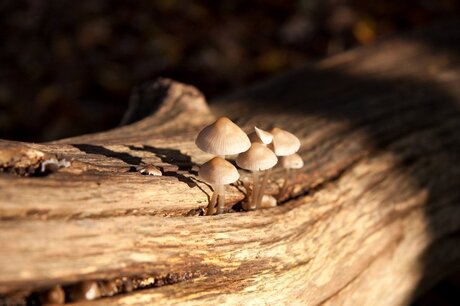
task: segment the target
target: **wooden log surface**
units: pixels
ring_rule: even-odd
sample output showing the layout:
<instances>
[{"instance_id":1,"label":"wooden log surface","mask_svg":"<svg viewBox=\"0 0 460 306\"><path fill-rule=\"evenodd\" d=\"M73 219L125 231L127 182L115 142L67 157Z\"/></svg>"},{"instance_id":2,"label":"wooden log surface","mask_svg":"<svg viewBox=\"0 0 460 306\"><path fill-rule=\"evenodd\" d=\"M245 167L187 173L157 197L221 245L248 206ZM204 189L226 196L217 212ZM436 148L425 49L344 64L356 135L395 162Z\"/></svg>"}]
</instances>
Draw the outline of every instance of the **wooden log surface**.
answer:
<instances>
[{"instance_id":1,"label":"wooden log surface","mask_svg":"<svg viewBox=\"0 0 460 306\"><path fill-rule=\"evenodd\" d=\"M102 297L93 301L74 301L79 305L218 305L405 305L460 264L460 166L460 54L460 22L453 21L418 32L390 39L328 58L207 104L200 92L192 87L164 79L139 89L123 122L139 119L139 104L143 113L155 109L154 113L139 121L105 132L40 144L0 141L0 231L0 292L3 302L59 285L69 288L85 280L97 280L101 286L108 281L144 280L145 284L132 291L120 289L111 297ZM295 176L292 192L275 208L245 212L236 209L246 195L241 183L227 187L226 215L202 216L211 194L211 188L197 177L198 166L212 156L201 152L194 144L196 133L220 114L228 116L248 132L256 125L261 128L282 127L296 134L302 141L300 152L306 164ZM52 172L40 173L40 163L53 158L69 161L71 165ZM142 163L152 163L162 169L163 177L144 176L134 169ZM282 180L282 170L276 168L268 192L276 195Z\"/></svg>"}]
</instances>

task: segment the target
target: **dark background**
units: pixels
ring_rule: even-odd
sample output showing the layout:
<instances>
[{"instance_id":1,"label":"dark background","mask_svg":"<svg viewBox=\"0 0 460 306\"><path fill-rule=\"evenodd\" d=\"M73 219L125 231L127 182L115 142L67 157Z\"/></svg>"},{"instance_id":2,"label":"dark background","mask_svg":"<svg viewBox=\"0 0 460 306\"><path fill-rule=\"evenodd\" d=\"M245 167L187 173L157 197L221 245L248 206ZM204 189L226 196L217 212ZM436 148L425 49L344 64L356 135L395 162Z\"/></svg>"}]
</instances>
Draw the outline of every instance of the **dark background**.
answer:
<instances>
[{"instance_id":1,"label":"dark background","mask_svg":"<svg viewBox=\"0 0 460 306\"><path fill-rule=\"evenodd\" d=\"M249 84L257 80L297 66L307 60L314 60L403 31L429 24L460 12L460 2L453 0L395 1L331 0L188 1L170 0L148 1L125 1L93 0L89 1L41 0L0 0L0 138L41 142L111 128L118 124L127 105L130 92L134 86L160 76L170 77L196 86L210 98Z\"/></svg>"}]
</instances>

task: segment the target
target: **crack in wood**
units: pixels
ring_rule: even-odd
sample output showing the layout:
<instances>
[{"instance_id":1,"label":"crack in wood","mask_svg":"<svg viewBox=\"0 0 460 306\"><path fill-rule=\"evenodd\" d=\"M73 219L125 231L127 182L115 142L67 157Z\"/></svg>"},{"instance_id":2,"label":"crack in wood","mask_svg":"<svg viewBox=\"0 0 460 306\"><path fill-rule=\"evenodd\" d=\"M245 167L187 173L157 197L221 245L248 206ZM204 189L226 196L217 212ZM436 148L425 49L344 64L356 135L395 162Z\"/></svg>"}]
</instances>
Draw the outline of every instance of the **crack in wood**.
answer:
<instances>
[{"instance_id":1,"label":"crack in wood","mask_svg":"<svg viewBox=\"0 0 460 306\"><path fill-rule=\"evenodd\" d=\"M202 273L182 272L171 272L164 275L160 275L152 274L148 275L124 276L111 279L106 279L88 280L71 283L63 283L44 288L24 288L23 290L4 295L0 295L0 306L38 306L52 302L57 303L49 300L50 291L61 287L65 294L64 300L56 304L64 304L80 301L98 299L119 295L142 290L170 285L190 280L203 275ZM91 293L91 298L88 297ZM93 292L88 291L93 290Z\"/></svg>"}]
</instances>

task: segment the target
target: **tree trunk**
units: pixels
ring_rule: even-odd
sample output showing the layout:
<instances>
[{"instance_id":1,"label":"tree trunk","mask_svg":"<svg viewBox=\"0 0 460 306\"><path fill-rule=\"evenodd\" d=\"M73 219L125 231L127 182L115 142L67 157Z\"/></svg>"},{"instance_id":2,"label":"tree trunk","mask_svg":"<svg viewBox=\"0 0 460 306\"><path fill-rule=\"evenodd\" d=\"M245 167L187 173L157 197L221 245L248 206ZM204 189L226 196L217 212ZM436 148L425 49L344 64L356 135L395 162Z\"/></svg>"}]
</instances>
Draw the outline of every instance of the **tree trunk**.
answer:
<instances>
[{"instance_id":1,"label":"tree trunk","mask_svg":"<svg viewBox=\"0 0 460 306\"><path fill-rule=\"evenodd\" d=\"M105 132L40 144L0 141L0 186L0 286L0 304L42 300L46 290L56 285L64 286L66 300L88 305L218 305L405 305L460 265L460 241L460 72L460 22L452 22L334 56L213 102L208 106L199 91L189 86L163 79L139 89L133 97L130 110L122 121L126 123L139 119L140 113L156 111L140 121ZM226 214L214 216L203 215L213 190L196 176L199 165L212 157L195 147L194 138L199 130L219 115L228 116L249 133L255 125L266 130L276 125L295 133L302 141L300 153L306 165L295 173L291 191L276 208L247 212L237 209L247 193L242 183L226 186ZM81 301L71 293L86 280L96 280L102 296L94 301ZM276 195L282 183L283 169L274 169L268 193ZM135 168L143 163L156 165L162 172L162 176L143 176ZM52 164L42 173L41 164L54 158L64 166L55 171ZM243 178L251 176L240 171Z\"/></svg>"}]
</instances>

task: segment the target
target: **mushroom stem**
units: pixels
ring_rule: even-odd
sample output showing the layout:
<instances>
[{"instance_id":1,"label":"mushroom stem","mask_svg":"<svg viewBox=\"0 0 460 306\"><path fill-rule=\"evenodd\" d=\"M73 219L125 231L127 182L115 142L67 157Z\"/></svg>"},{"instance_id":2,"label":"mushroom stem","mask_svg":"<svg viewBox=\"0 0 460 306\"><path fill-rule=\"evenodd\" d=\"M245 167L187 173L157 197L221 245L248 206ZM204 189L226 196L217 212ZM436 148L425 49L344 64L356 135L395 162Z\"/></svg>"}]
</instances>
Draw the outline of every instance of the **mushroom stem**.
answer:
<instances>
[{"instance_id":1,"label":"mushroom stem","mask_svg":"<svg viewBox=\"0 0 460 306\"><path fill-rule=\"evenodd\" d=\"M213 188L214 190L208 206L207 213L207 215L211 215L215 214L216 210L215 207L217 200L218 192L218 188L217 190L216 186L213 186Z\"/></svg>"},{"instance_id":2,"label":"mushroom stem","mask_svg":"<svg viewBox=\"0 0 460 306\"><path fill-rule=\"evenodd\" d=\"M255 209L256 207L258 197L259 187L258 189L259 181L259 171L255 170L254 172L253 170L253 185L252 198L250 207L251 209Z\"/></svg>"},{"instance_id":3,"label":"mushroom stem","mask_svg":"<svg viewBox=\"0 0 460 306\"><path fill-rule=\"evenodd\" d=\"M286 191L290 174L290 170L291 169L287 168L285 170L285 175L283 184L278 195L277 200L280 201L284 195L284 194Z\"/></svg>"},{"instance_id":4,"label":"mushroom stem","mask_svg":"<svg viewBox=\"0 0 460 306\"><path fill-rule=\"evenodd\" d=\"M267 170L266 170L259 190L258 193L256 205L256 208L260 208L261 206L262 199L264 194L264 190L267 184L269 177L271 174L272 168L271 168Z\"/></svg>"},{"instance_id":5,"label":"mushroom stem","mask_svg":"<svg viewBox=\"0 0 460 306\"><path fill-rule=\"evenodd\" d=\"M224 210L225 202L225 189L224 185L218 185L218 190L219 194L218 201L217 214L222 214Z\"/></svg>"}]
</instances>

